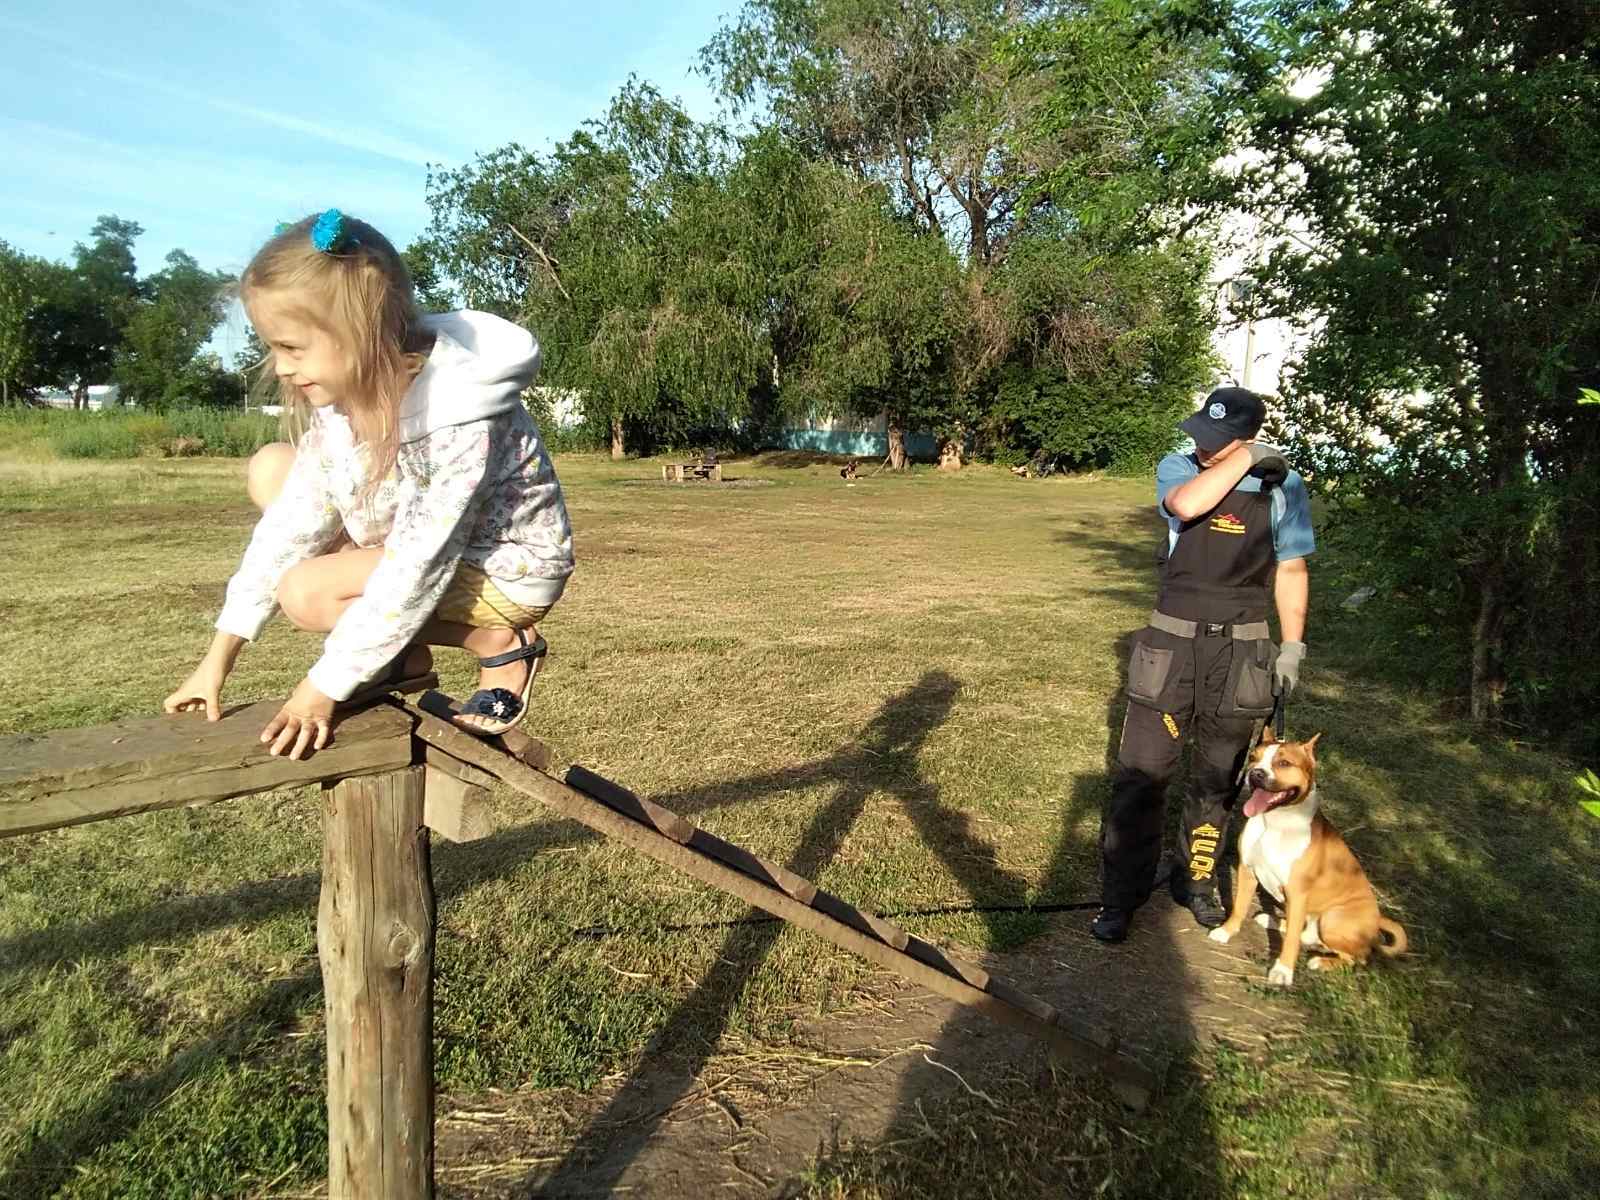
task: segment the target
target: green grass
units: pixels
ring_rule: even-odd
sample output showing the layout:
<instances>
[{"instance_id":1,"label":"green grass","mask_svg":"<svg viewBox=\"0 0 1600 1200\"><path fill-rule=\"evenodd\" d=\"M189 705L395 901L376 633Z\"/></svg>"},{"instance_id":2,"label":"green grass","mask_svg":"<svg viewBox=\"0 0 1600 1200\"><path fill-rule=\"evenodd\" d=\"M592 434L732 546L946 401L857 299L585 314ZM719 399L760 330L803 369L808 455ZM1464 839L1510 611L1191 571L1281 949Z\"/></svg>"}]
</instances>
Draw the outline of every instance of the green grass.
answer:
<instances>
[{"instance_id":1,"label":"green grass","mask_svg":"<svg viewBox=\"0 0 1600 1200\"><path fill-rule=\"evenodd\" d=\"M880 476L846 489L830 467L780 457L728 468L763 487L663 487L655 463L561 459L578 539L579 573L545 627L553 652L530 727L563 753L864 905L887 910L1091 899L1097 892L1095 839L1120 677L1119 642L1149 610L1154 539L1147 484L1110 480L1017 481L1000 470ZM1295 733L1322 731L1331 810L1419 952L1394 968L1319 980L1261 1002L1306 1016L1306 1032L1261 1056L1210 1050L1181 1064L1166 1099L1135 1122L1070 1076L1017 1077L984 1086L1000 1108L968 1096L913 1110L881 1139L824 1148L805 1185L815 1196L1066 1196L1576 1196L1599 1171L1600 828L1571 802L1570 767L1531 745L1477 739L1373 665L1362 619L1336 607L1355 582L1318 560L1305 691L1290 711ZM322 1013L314 940L320 838L315 794L304 790L0 841L0 1196L241 1195L313 1187L323 1171ZM650 1053L698 1069L731 1044L756 1057L790 1046L801 1018L858 1013L879 976L854 957L789 928L663 929L743 916L744 907L506 795L496 796L504 832L480 844L434 846L440 920L436 991L437 1079L444 1092L588 1090ZM238 461L46 462L17 450L0 462L0 733L37 732L155 710L203 651L223 587L252 524ZM233 700L287 694L317 655L317 641L275 624L229 683ZM960 913L905 921L916 933L979 948L1010 949L1051 925L1042 918ZM445 686L460 694L471 678L466 659L441 658Z\"/></svg>"},{"instance_id":2,"label":"green grass","mask_svg":"<svg viewBox=\"0 0 1600 1200\"><path fill-rule=\"evenodd\" d=\"M198 456L247 457L264 444L280 437L278 419L263 414L226 410L192 409L160 414L121 409L79 412L62 410L13 408L0 410L0 446L10 462L27 461L38 463L65 460L109 460Z\"/></svg>"}]
</instances>

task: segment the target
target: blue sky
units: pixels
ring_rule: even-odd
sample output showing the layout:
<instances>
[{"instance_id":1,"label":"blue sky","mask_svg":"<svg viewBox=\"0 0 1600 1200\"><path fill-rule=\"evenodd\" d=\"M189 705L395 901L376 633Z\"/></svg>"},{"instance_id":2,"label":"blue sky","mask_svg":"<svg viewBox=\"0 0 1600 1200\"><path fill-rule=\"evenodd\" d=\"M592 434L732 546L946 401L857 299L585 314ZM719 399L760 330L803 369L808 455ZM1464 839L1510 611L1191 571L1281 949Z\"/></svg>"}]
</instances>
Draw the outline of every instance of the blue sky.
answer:
<instances>
[{"instance_id":1,"label":"blue sky","mask_svg":"<svg viewBox=\"0 0 1600 1200\"><path fill-rule=\"evenodd\" d=\"M579 0L575 2L323 0L318 4L163 0L28 5L0 0L0 38L8 47L0 83L0 238L29 253L66 261L101 213L139 221L146 231L136 247L141 274L157 271L169 250L181 246L210 269L238 271L278 222L334 205L369 220L402 247L424 229L427 165L454 167L509 141L544 149L599 113L631 73L651 81L702 119L716 108L706 80L690 73L698 52L739 0ZM214 340L225 353L244 336L236 314Z\"/></svg>"}]
</instances>

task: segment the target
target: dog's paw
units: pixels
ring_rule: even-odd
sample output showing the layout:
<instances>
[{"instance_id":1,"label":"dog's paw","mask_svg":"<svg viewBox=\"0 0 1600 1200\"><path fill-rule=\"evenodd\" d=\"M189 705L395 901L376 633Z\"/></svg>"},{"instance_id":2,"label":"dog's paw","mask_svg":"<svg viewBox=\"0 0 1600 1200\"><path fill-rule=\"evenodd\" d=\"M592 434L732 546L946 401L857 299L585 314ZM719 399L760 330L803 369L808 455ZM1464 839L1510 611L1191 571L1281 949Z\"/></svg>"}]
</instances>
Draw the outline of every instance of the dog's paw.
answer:
<instances>
[{"instance_id":1,"label":"dog's paw","mask_svg":"<svg viewBox=\"0 0 1600 1200\"><path fill-rule=\"evenodd\" d=\"M1292 985L1295 973L1293 967L1287 967L1280 963L1274 963L1268 974L1268 983L1273 986L1288 987Z\"/></svg>"},{"instance_id":2,"label":"dog's paw","mask_svg":"<svg viewBox=\"0 0 1600 1200\"><path fill-rule=\"evenodd\" d=\"M1257 914L1254 918L1255 923L1264 930L1281 929L1283 924L1269 913L1264 911Z\"/></svg>"},{"instance_id":3,"label":"dog's paw","mask_svg":"<svg viewBox=\"0 0 1600 1200\"><path fill-rule=\"evenodd\" d=\"M1233 933L1224 926L1218 926L1210 931L1208 936L1211 940L1220 944L1228 944L1231 940Z\"/></svg>"}]
</instances>

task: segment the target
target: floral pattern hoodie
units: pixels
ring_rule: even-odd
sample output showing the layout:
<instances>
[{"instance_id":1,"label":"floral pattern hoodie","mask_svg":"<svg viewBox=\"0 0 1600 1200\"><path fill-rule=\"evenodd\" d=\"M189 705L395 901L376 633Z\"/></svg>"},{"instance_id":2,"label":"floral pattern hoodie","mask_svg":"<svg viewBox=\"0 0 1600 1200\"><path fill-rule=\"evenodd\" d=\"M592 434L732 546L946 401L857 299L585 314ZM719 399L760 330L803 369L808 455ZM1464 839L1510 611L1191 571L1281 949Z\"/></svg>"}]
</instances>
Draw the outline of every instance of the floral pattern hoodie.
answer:
<instances>
[{"instance_id":1,"label":"floral pattern hoodie","mask_svg":"<svg viewBox=\"0 0 1600 1200\"><path fill-rule=\"evenodd\" d=\"M366 480L367 460L344 416L330 407L314 410L312 427L300 441L283 490L258 521L215 627L253 641L276 610L276 589L289 567L330 549L343 529L357 546L385 550L362 595L349 606L325 641L323 655L307 674L314 686L333 699L344 699L377 675L408 645L432 614L462 561L481 569L509 599L534 608L556 602L574 568L572 533L560 485L542 439L520 398L539 370L539 347L530 333L491 314L464 311L424 317L435 338L434 348L403 399L399 415L401 443L395 468L366 502L357 499Z\"/></svg>"}]
</instances>

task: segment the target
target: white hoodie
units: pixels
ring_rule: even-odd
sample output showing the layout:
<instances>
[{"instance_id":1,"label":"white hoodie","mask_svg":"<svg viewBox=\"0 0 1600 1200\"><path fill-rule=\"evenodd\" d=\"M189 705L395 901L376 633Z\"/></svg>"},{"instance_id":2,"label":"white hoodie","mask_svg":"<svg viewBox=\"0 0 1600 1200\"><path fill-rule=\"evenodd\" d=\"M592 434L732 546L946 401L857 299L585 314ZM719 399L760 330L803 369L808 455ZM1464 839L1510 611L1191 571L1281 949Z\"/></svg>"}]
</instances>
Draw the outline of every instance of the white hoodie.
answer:
<instances>
[{"instance_id":1,"label":"white hoodie","mask_svg":"<svg viewBox=\"0 0 1600 1200\"><path fill-rule=\"evenodd\" d=\"M367 473L365 452L356 446L348 420L332 408L317 409L278 498L261 516L215 625L221 631L254 641L276 609L276 587L289 567L327 550L343 528L360 547L384 546L384 554L362 594L350 605L325 641L324 654L307 675L316 687L334 699L346 698L390 663L429 619L463 560L484 571L509 600L532 607L554 604L574 568L571 528L554 467L520 396L539 370L539 346L526 330L489 314L466 311L424 317L436 344L400 405L400 449L395 468L365 504L357 500Z\"/></svg>"}]
</instances>

